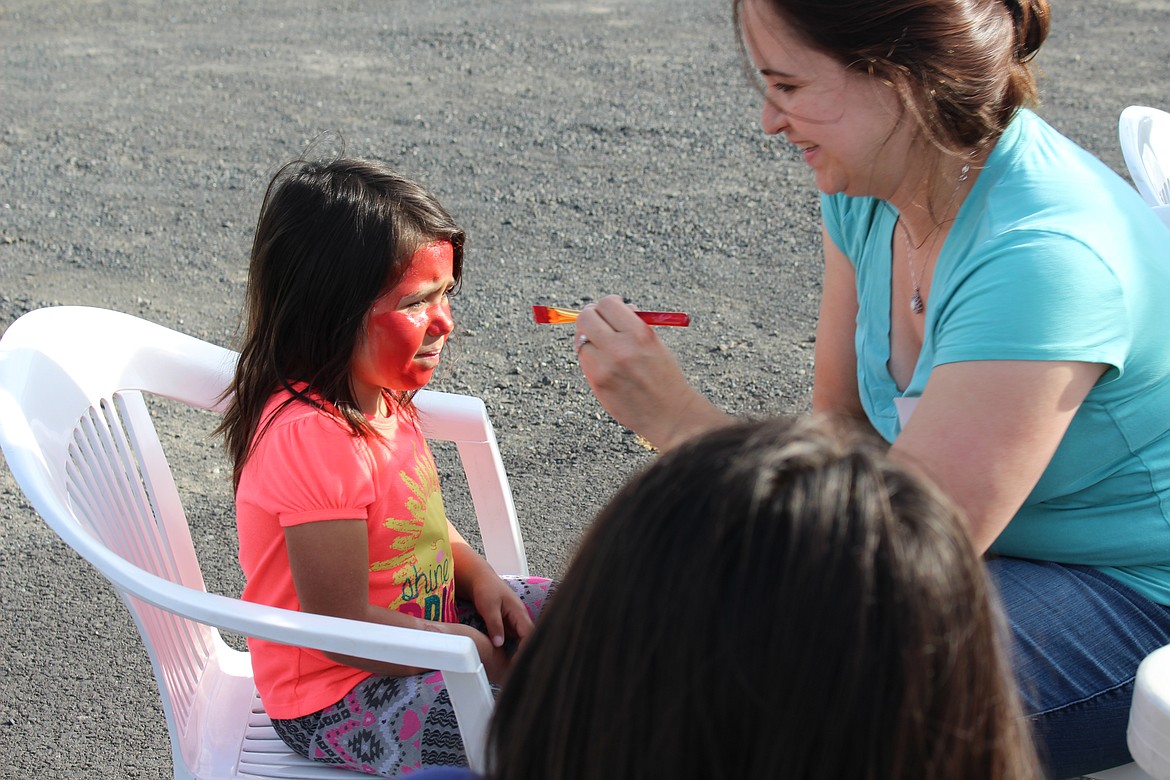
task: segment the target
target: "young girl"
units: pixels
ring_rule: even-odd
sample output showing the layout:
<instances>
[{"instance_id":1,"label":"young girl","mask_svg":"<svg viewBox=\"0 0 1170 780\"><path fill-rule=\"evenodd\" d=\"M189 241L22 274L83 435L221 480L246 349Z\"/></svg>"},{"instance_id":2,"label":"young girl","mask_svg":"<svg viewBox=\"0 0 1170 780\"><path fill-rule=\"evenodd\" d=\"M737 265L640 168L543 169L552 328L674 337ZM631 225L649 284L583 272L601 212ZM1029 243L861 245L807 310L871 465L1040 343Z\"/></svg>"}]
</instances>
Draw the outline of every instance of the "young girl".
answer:
<instances>
[{"instance_id":1,"label":"young girl","mask_svg":"<svg viewBox=\"0 0 1170 780\"><path fill-rule=\"evenodd\" d=\"M490 679L500 681L509 663L504 642L524 640L549 588L546 579L502 580L446 519L433 458L418 425L411 397L430 380L453 329L449 299L461 279L464 233L431 194L378 162L344 159L329 163L292 162L275 175L265 196L252 249L243 346L221 430L233 461L241 565L246 577L244 599L291 609L473 637ZM257 688L278 734L292 749L316 761L387 776L408 773L423 766L466 764L462 743L441 673L249 639Z\"/></svg>"}]
</instances>

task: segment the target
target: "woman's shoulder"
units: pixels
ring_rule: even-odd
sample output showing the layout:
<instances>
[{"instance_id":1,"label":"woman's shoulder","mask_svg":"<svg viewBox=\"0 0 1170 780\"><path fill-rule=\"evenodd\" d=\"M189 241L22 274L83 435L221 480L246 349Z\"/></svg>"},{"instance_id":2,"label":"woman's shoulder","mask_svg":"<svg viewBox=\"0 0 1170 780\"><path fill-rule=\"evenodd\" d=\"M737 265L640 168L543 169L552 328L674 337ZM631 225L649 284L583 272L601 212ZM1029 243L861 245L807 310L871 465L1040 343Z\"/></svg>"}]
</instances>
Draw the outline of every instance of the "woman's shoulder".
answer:
<instances>
[{"instance_id":1,"label":"woman's shoulder","mask_svg":"<svg viewBox=\"0 0 1170 780\"><path fill-rule=\"evenodd\" d=\"M852 196L843 194L821 195L821 210L824 227L830 238L853 262L858 262L866 252L870 237L887 222L895 218L895 213L890 205L877 198ZM881 244L880 234L877 239Z\"/></svg>"},{"instance_id":2,"label":"woman's shoulder","mask_svg":"<svg viewBox=\"0 0 1170 780\"><path fill-rule=\"evenodd\" d=\"M839 222L862 226L867 225L873 221L876 215L890 207L878 198L865 196L851 196L843 193L827 194L821 193L822 212L827 218L831 217Z\"/></svg>"},{"instance_id":3,"label":"woman's shoulder","mask_svg":"<svg viewBox=\"0 0 1170 780\"><path fill-rule=\"evenodd\" d=\"M999 211L1006 210L1050 224L1075 225L1107 219L1124 221L1126 214L1141 202L1137 191L1115 171L1033 112L1022 110L1009 126L988 161L989 195Z\"/></svg>"},{"instance_id":4,"label":"woman's shoulder","mask_svg":"<svg viewBox=\"0 0 1170 780\"><path fill-rule=\"evenodd\" d=\"M1023 248L1031 253L1036 246L1062 245L1064 252L1094 255L1111 263L1145 262L1141 258L1155 250L1159 239L1150 228L1149 211L1134 188L1110 168L1029 110L1019 113L993 151L971 197L976 208L970 209L964 222L973 238Z\"/></svg>"}]
</instances>

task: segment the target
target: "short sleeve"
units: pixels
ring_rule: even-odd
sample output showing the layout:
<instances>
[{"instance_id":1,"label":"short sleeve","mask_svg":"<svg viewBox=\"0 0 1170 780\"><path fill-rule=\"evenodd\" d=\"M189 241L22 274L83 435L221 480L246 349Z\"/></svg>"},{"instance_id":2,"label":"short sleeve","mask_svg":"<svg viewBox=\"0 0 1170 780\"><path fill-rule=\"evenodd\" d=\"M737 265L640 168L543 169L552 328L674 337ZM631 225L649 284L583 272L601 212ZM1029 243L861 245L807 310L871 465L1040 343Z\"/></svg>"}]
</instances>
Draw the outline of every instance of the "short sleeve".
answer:
<instances>
[{"instance_id":1,"label":"short sleeve","mask_svg":"<svg viewBox=\"0 0 1170 780\"><path fill-rule=\"evenodd\" d=\"M949 294L944 301L932 301L939 309L933 365L974 360L1060 360L1102 363L1112 367L1105 379L1115 379L1123 369L1125 355L1132 341L1123 286L1110 265L1089 247L1070 237L1038 231L1015 231L996 238L981 251L979 261L964 263L963 278L945 286Z\"/></svg>"},{"instance_id":2,"label":"short sleeve","mask_svg":"<svg viewBox=\"0 0 1170 780\"><path fill-rule=\"evenodd\" d=\"M874 198L854 197L839 194L833 195L821 195L822 218L826 233L835 246L856 266L865 254L865 246L871 231L875 225L876 210L881 207L881 202Z\"/></svg>"},{"instance_id":3,"label":"short sleeve","mask_svg":"<svg viewBox=\"0 0 1170 780\"><path fill-rule=\"evenodd\" d=\"M281 527L322 520L367 519L369 505L374 499L373 461L363 439L354 435L341 423L320 413L278 422L262 432L241 476L238 498L253 504L266 513L276 517Z\"/></svg>"}]
</instances>

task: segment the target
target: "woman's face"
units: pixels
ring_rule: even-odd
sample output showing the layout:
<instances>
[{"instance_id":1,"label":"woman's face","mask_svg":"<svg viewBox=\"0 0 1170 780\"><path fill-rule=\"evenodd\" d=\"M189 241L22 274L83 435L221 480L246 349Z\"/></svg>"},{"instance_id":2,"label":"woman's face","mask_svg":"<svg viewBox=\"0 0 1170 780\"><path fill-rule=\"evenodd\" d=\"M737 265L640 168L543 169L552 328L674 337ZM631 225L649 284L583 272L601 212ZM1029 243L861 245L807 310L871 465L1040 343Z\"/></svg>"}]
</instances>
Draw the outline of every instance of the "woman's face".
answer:
<instances>
[{"instance_id":1,"label":"woman's face","mask_svg":"<svg viewBox=\"0 0 1170 780\"><path fill-rule=\"evenodd\" d=\"M818 188L826 194L842 193L890 198L904 174L911 133L896 90L862 70L848 70L834 58L808 45L762 0L743 0L741 19L743 39L761 78L765 96L761 121L766 134L783 134L788 142L798 147L814 172Z\"/></svg>"},{"instance_id":2,"label":"woman's face","mask_svg":"<svg viewBox=\"0 0 1170 780\"><path fill-rule=\"evenodd\" d=\"M380 411L382 387L396 392L417 390L427 384L437 366L448 336L454 328L448 295L454 286L452 245L446 241L437 241L420 247L410 258L408 269L400 281L376 300L368 315L365 331L355 354L351 374L357 401L366 414L375 414Z\"/></svg>"}]
</instances>

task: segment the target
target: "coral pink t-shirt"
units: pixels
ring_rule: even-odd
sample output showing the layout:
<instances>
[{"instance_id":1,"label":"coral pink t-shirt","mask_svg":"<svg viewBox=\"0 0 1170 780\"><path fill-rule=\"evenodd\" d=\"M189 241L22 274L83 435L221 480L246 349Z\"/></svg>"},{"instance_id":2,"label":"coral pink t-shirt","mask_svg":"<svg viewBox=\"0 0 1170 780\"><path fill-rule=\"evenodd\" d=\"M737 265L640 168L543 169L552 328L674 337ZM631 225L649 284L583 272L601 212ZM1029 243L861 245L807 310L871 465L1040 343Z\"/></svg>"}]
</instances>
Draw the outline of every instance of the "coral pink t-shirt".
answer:
<instances>
[{"instance_id":1,"label":"coral pink t-shirt","mask_svg":"<svg viewBox=\"0 0 1170 780\"><path fill-rule=\"evenodd\" d=\"M399 412L386 419L370 420L379 437L356 437L342 419L297 400L279 408L291 395L281 391L266 405L260 436L240 476L236 499L239 557L246 580L244 600L296 610L300 609L288 562L283 528L301 523L363 518L368 523L370 602L427 620L456 622L453 559L436 467L425 438L409 413ZM337 702L371 673L334 662L318 651L249 638L256 685L269 716L282 719L305 716Z\"/></svg>"}]
</instances>

